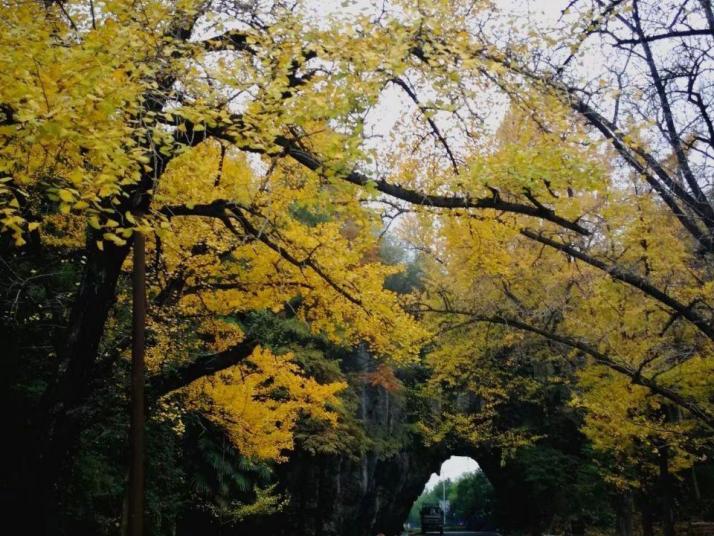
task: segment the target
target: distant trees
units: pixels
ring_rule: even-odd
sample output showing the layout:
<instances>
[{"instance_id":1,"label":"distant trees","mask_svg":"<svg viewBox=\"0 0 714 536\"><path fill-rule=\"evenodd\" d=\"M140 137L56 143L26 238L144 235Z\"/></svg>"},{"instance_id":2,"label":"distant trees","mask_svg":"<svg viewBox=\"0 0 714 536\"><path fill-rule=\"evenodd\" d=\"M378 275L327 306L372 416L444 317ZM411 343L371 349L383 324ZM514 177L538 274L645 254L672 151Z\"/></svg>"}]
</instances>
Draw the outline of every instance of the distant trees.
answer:
<instances>
[{"instance_id":1,"label":"distant trees","mask_svg":"<svg viewBox=\"0 0 714 536\"><path fill-rule=\"evenodd\" d=\"M455 481L447 496L450 503L450 511L452 519L464 520L465 521L475 517L480 518L486 521L491 519L493 514L493 490L492 486L482 471L478 471L464 475Z\"/></svg>"},{"instance_id":2,"label":"distant trees","mask_svg":"<svg viewBox=\"0 0 714 536\"><path fill-rule=\"evenodd\" d=\"M412 507L408 520L412 526L419 526L420 520L420 508L426 504L439 504L444 493L450 505L447 517L447 524L454 524L458 522L463 522L475 517L491 521L493 512L493 488L481 470L465 474L454 480L447 479L439 482L429 490L421 494Z\"/></svg>"}]
</instances>

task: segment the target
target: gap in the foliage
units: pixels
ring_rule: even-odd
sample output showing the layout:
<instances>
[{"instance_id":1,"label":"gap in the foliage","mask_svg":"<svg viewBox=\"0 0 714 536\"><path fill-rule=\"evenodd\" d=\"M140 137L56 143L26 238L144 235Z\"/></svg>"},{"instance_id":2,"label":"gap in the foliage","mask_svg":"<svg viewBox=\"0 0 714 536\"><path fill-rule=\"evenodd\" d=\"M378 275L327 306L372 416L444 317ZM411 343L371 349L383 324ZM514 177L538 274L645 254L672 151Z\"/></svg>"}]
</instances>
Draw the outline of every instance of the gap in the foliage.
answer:
<instances>
[{"instance_id":1,"label":"gap in the foliage","mask_svg":"<svg viewBox=\"0 0 714 536\"><path fill-rule=\"evenodd\" d=\"M442 463L439 473L432 473L421 494L414 503L405 522L405 534L421 534L447 532L466 534L473 532L497 532L493 519L493 487L475 460L464 456L452 456Z\"/></svg>"}]
</instances>

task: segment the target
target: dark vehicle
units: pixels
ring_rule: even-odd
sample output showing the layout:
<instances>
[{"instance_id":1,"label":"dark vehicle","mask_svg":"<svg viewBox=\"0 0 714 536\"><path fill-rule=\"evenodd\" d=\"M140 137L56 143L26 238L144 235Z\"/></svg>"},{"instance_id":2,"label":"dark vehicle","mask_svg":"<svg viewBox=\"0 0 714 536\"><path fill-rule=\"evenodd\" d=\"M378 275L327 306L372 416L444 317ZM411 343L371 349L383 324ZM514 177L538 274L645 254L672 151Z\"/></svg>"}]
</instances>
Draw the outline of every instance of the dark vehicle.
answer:
<instances>
[{"instance_id":1,"label":"dark vehicle","mask_svg":"<svg viewBox=\"0 0 714 536\"><path fill-rule=\"evenodd\" d=\"M420 509L421 529L422 533L425 534L429 532L437 532L443 535L444 533L444 515L443 511L439 506L431 505L425 505Z\"/></svg>"}]
</instances>

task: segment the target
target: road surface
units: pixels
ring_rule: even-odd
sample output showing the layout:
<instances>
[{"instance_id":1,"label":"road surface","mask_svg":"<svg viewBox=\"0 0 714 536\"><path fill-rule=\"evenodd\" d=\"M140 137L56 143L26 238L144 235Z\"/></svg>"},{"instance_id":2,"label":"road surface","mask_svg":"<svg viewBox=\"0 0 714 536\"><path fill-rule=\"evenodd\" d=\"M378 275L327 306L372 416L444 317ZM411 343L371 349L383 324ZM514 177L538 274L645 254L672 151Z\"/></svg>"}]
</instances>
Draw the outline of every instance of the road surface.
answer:
<instances>
[{"instance_id":1,"label":"road surface","mask_svg":"<svg viewBox=\"0 0 714 536\"><path fill-rule=\"evenodd\" d=\"M450 536L501 536L497 533L493 532L471 532L467 531L457 532L447 531L443 534ZM435 532L430 532L428 536L434 535L439 534ZM417 533L411 536L420 536L424 533Z\"/></svg>"}]
</instances>

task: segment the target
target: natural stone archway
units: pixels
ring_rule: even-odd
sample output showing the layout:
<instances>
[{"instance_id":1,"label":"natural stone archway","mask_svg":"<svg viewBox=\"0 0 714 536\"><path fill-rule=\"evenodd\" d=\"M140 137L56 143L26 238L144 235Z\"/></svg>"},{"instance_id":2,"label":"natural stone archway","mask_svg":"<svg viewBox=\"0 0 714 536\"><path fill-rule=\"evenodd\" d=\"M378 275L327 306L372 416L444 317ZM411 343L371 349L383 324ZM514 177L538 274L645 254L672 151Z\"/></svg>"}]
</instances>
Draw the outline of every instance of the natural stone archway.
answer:
<instances>
[{"instance_id":1,"label":"natural stone archway","mask_svg":"<svg viewBox=\"0 0 714 536\"><path fill-rule=\"evenodd\" d=\"M425 445L421 435L405 431L413 428L415 418L408 407L382 388L364 383L360 387L356 414L369 437L402 435L403 439L396 451L386 453L377 448L370 448L357 457L351 454L315 455L302 451L294 452L288 462L277 467L276 481L281 483L280 490L292 498L283 512L268 517L256 519L239 527L235 534L248 534L252 531L279 536L373 536L382 533L388 536L399 535L413 503L422 492L432 473L438 472L443 462L453 455L470 457L476 460L490 479L490 473L498 470L500 455L486 456L483 452L464 446ZM343 358L341 369L355 377L374 369L375 361L365 350L358 350ZM406 383L412 380L402 377ZM223 530L222 534L234 534Z\"/></svg>"},{"instance_id":2,"label":"natural stone archway","mask_svg":"<svg viewBox=\"0 0 714 536\"><path fill-rule=\"evenodd\" d=\"M403 523L414 500L418 497L430 475L439 468L444 458L449 456L439 447L426 447L418 434L407 432L412 418L406 405L380 387L361 382L355 414L370 438L400 436L398 449L385 453L383 448L369 448L358 456L351 454L314 455L303 451L294 452L287 463L278 466L276 480L280 485L279 491L284 492L292 498L283 512L264 518L257 519L236 528L235 534L246 534L253 530L277 536L371 536L381 533L390 536L401 534ZM344 358L341 364L342 371L357 377L373 369L376 361L364 350L357 350ZM188 526L183 532L189 534Z\"/></svg>"},{"instance_id":3,"label":"natural stone archway","mask_svg":"<svg viewBox=\"0 0 714 536\"><path fill-rule=\"evenodd\" d=\"M431 474L438 471L442 463L452 455L475 459L495 489L496 520L500 528L538 533L547 522L547 516L533 508L526 486L521 485L523 476L513 464L502 464L503 453L497 448L475 448L460 444L426 446L421 436L412 432L415 416L408 406L380 387L364 382L356 382L360 387L356 389L355 416L369 437L401 437L391 451L373 446L358 454L315 454L299 449L291 454L288 461L276 468L275 481L279 483L278 491L290 497L290 501L281 512L269 516L254 518L234 527L216 526L207 516L182 521L177 532L178 536L211 535L269 534L273 536L373 536L382 533L388 536L399 535L413 503L421 493ZM358 350L343 357L340 368L355 378L374 369L375 361L365 350Z\"/></svg>"}]
</instances>

